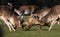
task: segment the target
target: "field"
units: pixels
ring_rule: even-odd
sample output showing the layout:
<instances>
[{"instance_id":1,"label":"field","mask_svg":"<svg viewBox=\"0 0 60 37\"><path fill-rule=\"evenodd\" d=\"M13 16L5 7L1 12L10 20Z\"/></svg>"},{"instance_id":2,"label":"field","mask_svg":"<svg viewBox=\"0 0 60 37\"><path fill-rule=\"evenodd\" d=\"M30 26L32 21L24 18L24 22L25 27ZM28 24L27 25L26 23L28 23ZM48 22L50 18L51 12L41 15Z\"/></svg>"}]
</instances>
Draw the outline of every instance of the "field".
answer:
<instances>
[{"instance_id":1,"label":"field","mask_svg":"<svg viewBox=\"0 0 60 37\"><path fill-rule=\"evenodd\" d=\"M0 21L3 25L2 24L3 32L3 37L60 37L60 25L55 24L55 27L54 25L52 29L49 33L49 31L47 31L48 27L44 27L42 28L44 29L40 30L39 26L32 26L34 27L30 28L30 31L25 31L19 28L20 29L18 29L14 32L15 31L10 32L8 28L5 24L5 23L2 22L4 21ZM26 18L25 17L25 19L26 19Z\"/></svg>"}]
</instances>

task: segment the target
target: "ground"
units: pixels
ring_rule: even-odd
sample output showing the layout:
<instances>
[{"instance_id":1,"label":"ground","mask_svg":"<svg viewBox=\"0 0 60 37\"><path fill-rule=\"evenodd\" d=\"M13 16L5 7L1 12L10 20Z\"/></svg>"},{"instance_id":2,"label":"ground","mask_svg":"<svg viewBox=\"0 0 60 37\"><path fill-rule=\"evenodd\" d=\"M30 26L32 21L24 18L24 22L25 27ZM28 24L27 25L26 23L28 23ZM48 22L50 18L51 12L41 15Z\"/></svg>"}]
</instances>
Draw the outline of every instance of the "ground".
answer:
<instances>
[{"instance_id":1,"label":"ground","mask_svg":"<svg viewBox=\"0 0 60 37\"><path fill-rule=\"evenodd\" d=\"M55 27L54 25L51 31L47 31L48 27L43 27L43 29L41 31L40 28L39 26L34 26L29 30L31 31L25 31L19 28L20 29L18 29L14 32L15 31L10 32L8 28L5 24L5 22L4 24L1 20L0 22L4 25L2 25L3 31L3 37L60 37L60 25L55 24ZM25 19L26 19L26 18L25 17Z\"/></svg>"}]
</instances>

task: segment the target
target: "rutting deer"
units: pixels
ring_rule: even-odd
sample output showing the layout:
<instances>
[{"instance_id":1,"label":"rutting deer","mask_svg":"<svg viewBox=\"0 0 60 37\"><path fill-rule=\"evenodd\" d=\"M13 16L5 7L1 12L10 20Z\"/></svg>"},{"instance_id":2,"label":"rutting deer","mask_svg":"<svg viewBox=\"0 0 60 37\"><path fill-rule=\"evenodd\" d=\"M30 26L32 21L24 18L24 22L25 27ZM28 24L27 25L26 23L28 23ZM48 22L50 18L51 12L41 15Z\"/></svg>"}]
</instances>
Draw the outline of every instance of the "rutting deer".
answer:
<instances>
[{"instance_id":1,"label":"rutting deer","mask_svg":"<svg viewBox=\"0 0 60 37\"><path fill-rule=\"evenodd\" d=\"M0 6L0 19L4 21L8 27L11 32L13 28L13 31L15 31L14 27L17 27L15 28L22 27L20 25L20 21L18 19L10 10L7 6L1 5ZM11 28L12 28L12 29L11 30Z\"/></svg>"},{"instance_id":2,"label":"rutting deer","mask_svg":"<svg viewBox=\"0 0 60 37\"><path fill-rule=\"evenodd\" d=\"M41 22L40 24L39 19L34 18L33 16L39 16L37 17L41 18L45 16L49 13L50 9L48 8L42 8L42 9L38 11L30 16L29 15L28 22L24 22L25 26L26 24L26 29L28 29L33 25L31 24L38 25L40 26ZM40 27L40 28L41 28L42 27Z\"/></svg>"},{"instance_id":3,"label":"rutting deer","mask_svg":"<svg viewBox=\"0 0 60 37\"><path fill-rule=\"evenodd\" d=\"M40 20L40 23L43 23L39 25L42 25L40 26L48 25L49 27L48 31L50 31L53 25L55 25L55 23L56 23L58 18L60 18L60 5L55 5L57 6L52 7L49 13Z\"/></svg>"},{"instance_id":4,"label":"rutting deer","mask_svg":"<svg viewBox=\"0 0 60 37\"><path fill-rule=\"evenodd\" d=\"M31 5L22 5L24 6L20 6L17 11L17 9L13 10L20 16L23 16L21 17L22 19L24 14L31 13L31 15L34 11L36 7L37 6Z\"/></svg>"}]
</instances>

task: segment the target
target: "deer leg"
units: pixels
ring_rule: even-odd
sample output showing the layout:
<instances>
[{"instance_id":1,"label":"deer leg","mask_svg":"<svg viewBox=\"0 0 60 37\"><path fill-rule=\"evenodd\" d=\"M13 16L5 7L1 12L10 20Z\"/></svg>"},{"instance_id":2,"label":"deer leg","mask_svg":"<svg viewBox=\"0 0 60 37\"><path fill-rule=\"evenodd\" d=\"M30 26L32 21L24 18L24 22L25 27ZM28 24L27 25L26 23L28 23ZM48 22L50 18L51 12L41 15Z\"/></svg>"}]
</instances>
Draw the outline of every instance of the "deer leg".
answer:
<instances>
[{"instance_id":1,"label":"deer leg","mask_svg":"<svg viewBox=\"0 0 60 37\"><path fill-rule=\"evenodd\" d=\"M8 21L6 20L4 20L4 21L8 27L10 31L12 31L10 26L9 25Z\"/></svg>"},{"instance_id":2,"label":"deer leg","mask_svg":"<svg viewBox=\"0 0 60 37\"><path fill-rule=\"evenodd\" d=\"M55 23L58 21L54 20L56 21L52 21L50 24L50 26L48 30L49 32L54 24L55 26Z\"/></svg>"},{"instance_id":3,"label":"deer leg","mask_svg":"<svg viewBox=\"0 0 60 37\"><path fill-rule=\"evenodd\" d=\"M60 24L59 21L57 21L58 25Z\"/></svg>"},{"instance_id":4,"label":"deer leg","mask_svg":"<svg viewBox=\"0 0 60 37\"><path fill-rule=\"evenodd\" d=\"M15 31L11 23L9 23L8 19L6 19L4 18L3 20L6 24L11 32L13 28L14 32ZM11 30L11 28L12 28L12 29Z\"/></svg>"},{"instance_id":5,"label":"deer leg","mask_svg":"<svg viewBox=\"0 0 60 37\"><path fill-rule=\"evenodd\" d=\"M14 32L15 30L12 24L8 22L10 27L13 29Z\"/></svg>"}]
</instances>

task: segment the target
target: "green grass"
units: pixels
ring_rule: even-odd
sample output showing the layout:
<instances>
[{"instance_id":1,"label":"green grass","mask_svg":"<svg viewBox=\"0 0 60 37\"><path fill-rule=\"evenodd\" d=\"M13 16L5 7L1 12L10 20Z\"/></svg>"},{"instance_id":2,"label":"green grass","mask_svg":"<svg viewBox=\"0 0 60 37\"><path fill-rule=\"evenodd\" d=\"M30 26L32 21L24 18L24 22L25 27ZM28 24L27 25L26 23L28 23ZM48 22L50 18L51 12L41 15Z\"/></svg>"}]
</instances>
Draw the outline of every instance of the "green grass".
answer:
<instances>
[{"instance_id":1,"label":"green grass","mask_svg":"<svg viewBox=\"0 0 60 37\"><path fill-rule=\"evenodd\" d=\"M52 30L50 31L51 32L47 31L48 27L44 27L42 28L44 29L40 30L39 26L34 26L29 30L31 31L25 31L19 28L20 29L18 29L14 32L15 31L10 32L8 28L5 24L6 23L4 23L0 21L3 25L2 24L3 30L3 37L60 37L60 26L56 24L57 25L53 26ZM25 17L25 19L26 19L26 18Z\"/></svg>"},{"instance_id":2,"label":"green grass","mask_svg":"<svg viewBox=\"0 0 60 37\"><path fill-rule=\"evenodd\" d=\"M60 26L56 25L54 26L50 32L48 31L47 30L47 26L46 28L44 27L42 31L41 29L40 31L39 26L34 26L29 30L31 31L24 31L20 29L18 29L14 32L13 30L11 33L8 29L8 27L4 25L3 30L4 28L4 35L2 36L7 37L60 37Z\"/></svg>"}]
</instances>

